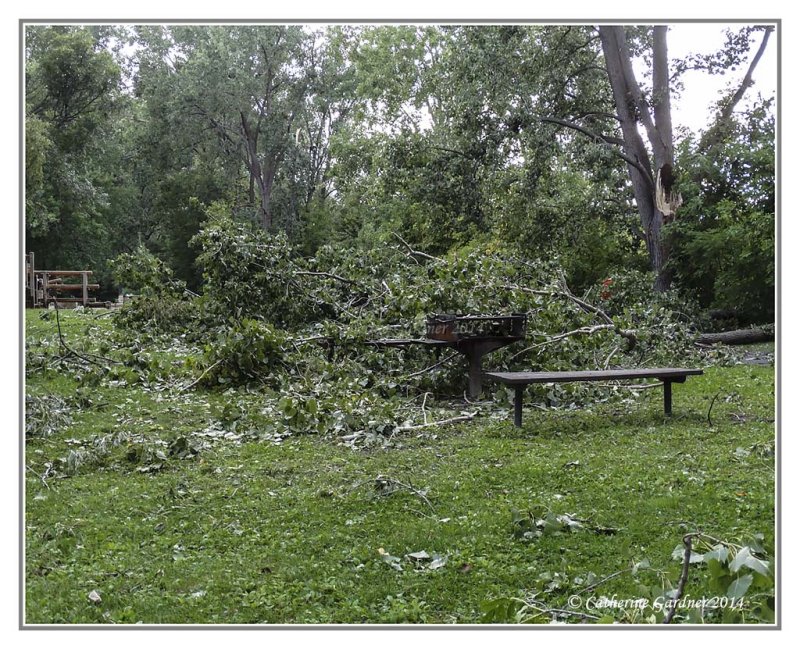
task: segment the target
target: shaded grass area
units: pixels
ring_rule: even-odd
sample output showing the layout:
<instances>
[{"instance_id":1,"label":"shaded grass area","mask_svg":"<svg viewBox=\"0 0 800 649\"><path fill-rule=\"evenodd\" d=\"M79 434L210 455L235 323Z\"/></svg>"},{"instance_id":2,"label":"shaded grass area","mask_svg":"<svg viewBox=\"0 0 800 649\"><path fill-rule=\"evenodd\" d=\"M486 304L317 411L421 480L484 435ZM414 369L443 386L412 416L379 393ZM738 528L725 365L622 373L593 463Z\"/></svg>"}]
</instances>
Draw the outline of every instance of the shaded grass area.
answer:
<instances>
[{"instance_id":1,"label":"shaded grass area","mask_svg":"<svg viewBox=\"0 0 800 649\"><path fill-rule=\"evenodd\" d=\"M515 429L506 418L473 422L396 439L394 446L356 451L321 436L295 436L277 444L269 441L221 440L190 459L168 456L154 472L139 472L128 442L70 476L41 480L47 465L85 440L121 429L167 442L205 427L223 408L230 394L195 392L174 396L133 386L93 387L83 408L75 411L71 425L49 438L28 440L26 452L26 623L479 623L482 601L543 590L548 574L566 575L567 585L544 595L557 604L588 575L608 576L646 558L656 570L677 571L671 554L685 532L699 529L732 542L761 532L769 549L774 545L774 373L772 367L714 367L674 388L674 417L663 418L660 390L648 390L637 400L572 411L528 409L522 429ZM586 522L582 529L524 541L513 536L513 510L571 514ZM47 374L28 377L28 393L55 393L71 399L80 385L72 378ZM606 584L604 595L636 596L643 579L624 573ZM423 569L404 555L423 550L447 558L437 570ZM410 487L385 490L379 476ZM383 557L399 556L399 571ZM92 590L102 597L98 604L87 599ZM67 331L76 336L85 330L76 325ZM686 590L693 594L694 574Z\"/></svg>"}]
</instances>

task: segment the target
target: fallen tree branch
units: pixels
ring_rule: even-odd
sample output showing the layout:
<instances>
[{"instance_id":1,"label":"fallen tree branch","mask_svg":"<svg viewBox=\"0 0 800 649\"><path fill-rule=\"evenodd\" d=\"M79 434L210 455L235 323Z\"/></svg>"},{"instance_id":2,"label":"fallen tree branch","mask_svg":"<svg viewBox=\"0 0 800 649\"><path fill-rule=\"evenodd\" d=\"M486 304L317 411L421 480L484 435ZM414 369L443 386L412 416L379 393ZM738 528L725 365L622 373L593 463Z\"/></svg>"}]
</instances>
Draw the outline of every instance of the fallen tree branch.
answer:
<instances>
[{"instance_id":1,"label":"fallen tree branch","mask_svg":"<svg viewBox=\"0 0 800 649\"><path fill-rule=\"evenodd\" d=\"M574 594L577 596L579 596L594 589L598 586L611 580L616 577L626 573L631 572L634 568L626 568L613 573L598 581L593 583L585 588Z\"/></svg>"},{"instance_id":2,"label":"fallen tree branch","mask_svg":"<svg viewBox=\"0 0 800 649\"><path fill-rule=\"evenodd\" d=\"M26 469L30 471L39 478L39 479L48 490L50 490L49 484L47 483L46 478L50 472L49 466L45 471L45 473L41 475L30 466L26 464Z\"/></svg>"},{"instance_id":3,"label":"fallen tree branch","mask_svg":"<svg viewBox=\"0 0 800 649\"><path fill-rule=\"evenodd\" d=\"M414 377L418 376L434 369L440 366L458 356L458 352L454 352L454 353L450 355L438 362L423 369L403 377L404 381Z\"/></svg>"},{"instance_id":4,"label":"fallen tree branch","mask_svg":"<svg viewBox=\"0 0 800 649\"><path fill-rule=\"evenodd\" d=\"M349 279L333 273L318 271L293 271L293 275L298 276L317 276L324 277L354 286L358 286L366 289L366 287L361 283L357 281Z\"/></svg>"},{"instance_id":5,"label":"fallen tree branch","mask_svg":"<svg viewBox=\"0 0 800 649\"><path fill-rule=\"evenodd\" d=\"M472 420L479 414L476 410L475 412L442 420L430 422L422 424L409 426L398 427L395 432L403 432L423 429L436 426L442 426Z\"/></svg>"},{"instance_id":6,"label":"fallen tree branch","mask_svg":"<svg viewBox=\"0 0 800 649\"><path fill-rule=\"evenodd\" d=\"M550 290L534 289L516 284L510 284L502 285L501 288L508 290L516 290L535 295L539 295L549 297L556 297L570 300L585 312L596 315L619 335L628 341L628 351L634 349L637 343L636 332L633 330L623 329L616 325L611 317L601 309L575 296L564 283L563 290Z\"/></svg>"},{"instance_id":7,"label":"fallen tree branch","mask_svg":"<svg viewBox=\"0 0 800 649\"><path fill-rule=\"evenodd\" d=\"M590 335L603 330L614 330L616 326L608 324L600 324L592 326L583 327L553 336L542 342L537 343L526 348L516 353L509 358L509 361L512 361L528 352L560 341L573 336L580 335Z\"/></svg>"},{"instance_id":8,"label":"fallen tree branch","mask_svg":"<svg viewBox=\"0 0 800 649\"><path fill-rule=\"evenodd\" d=\"M418 256L435 262L444 263L444 260L442 259L414 249L398 234L393 232L392 234L405 246L411 256Z\"/></svg>"},{"instance_id":9,"label":"fallen tree branch","mask_svg":"<svg viewBox=\"0 0 800 649\"><path fill-rule=\"evenodd\" d=\"M472 420L480 413L476 411L474 412L442 420L434 421L421 424L396 427L387 440L391 440L397 433L401 433L425 429L428 428L453 424ZM366 430L360 430L341 437L341 439L345 444L352 445L361 437L365 436Z\"/></svg>"},{"instance_id":10,"label":"fallen tree branch","mask_svg":"<svg viewBox=\"0 0 800 649\"><path fill-rule=\"evenodd\" d=\"M714 405L718 397L720 396L721 392L717 392L712 399L707 413L707 417L708 425L712 426L711 412Z\"/></svg>"},{"instance_id":11,"label":"fallen tree branch","mask_svg":"<svg viewBox=\"0 0 800 649\"><path fill-rule=\"evenodd\" d=\"M98 358L112 364L121 364L120 362L103 356L87 352L85 352L88 356L80 353L68 346L65 340L61 329L59 312L61 312L56 301L55 303L55 307L57 326L59 341L63 348L67 351L68 355L72 355L85 361L98 366L103 367L103 364L91 359L90 357Z\"/></svg>"},{"instance_id":12,"label":"fallen tree branch","mask_svg":"<svg viewBox=\"0 0 800 649\"><path fill-rule=\"evenodd\" d=\"M681 573L675 594L671 599L668 605L668 609L662 624L669 624L673 618L677 608L677 602L682 598L686 584L687 583L692 551L692 539L700 534L698 533L691 533L683 536L683 543L685 548Z\"/></svg>"},{"instance_id":13,"label":"fallen tree branch","mask_svg":"<svg viewBox=\"0 0 800 649\"><path fill-rule=\"evenodd\" d=\"M530 621L535 618L543 616L560 617L577 617L583 619L598 620L599 616L575 610L556 608L552 608L545 603L534 598L527 598L523 599L513 598L524 605L520 612L525 613L531 610L537 613L523 619Z\"/></svg>"},{"instance_id":14,"label":"fallen tree branch","mask_svg":"<svg viewBox=\"0 0 800 649\"><path fill-rule=\"evenodd\" d=\"M604 369L608 369L610 365L610 362L612 358L619 350L619 346L618 345L614 347L614 348L609 354L605 360L604 365L603 364Z\"/></svg>"},{"instance_id":15,"label":"fallen tree branch","mask_svg":"<svg viewBox=\"0 0 800 649\"><path fill-rule=\"evenodd\" d=\"M179 389L178 392L183 392L191 388L200 382L207 374L221 363L222 358L214 363L205 370L202 373L198 378L191 383Z\"/></svg>"},{"instance_id":16,"label":"fallen tree branch","mask_svg":"<svg viewBox=\"0 0 800 649\"><path fill-rule=\"evenodd\" d=\"M354 490L366 484L372 483L375 490L381 496L389 496L403 489L408 491L419 498L430 508L434 515L437 513L427 496L426 493L408 484L384 475L377 475L374 479L366 480L356 483L352 489Z\"/></svg>"},{"instance_id":17,"label":"fallen tree branch","mask_svg":"<svg viewBox=\"0 0 800 649\"><path fill-rule=\"evenodd\" d=\"M716 333L704 333L699 336L696 343L702 345L712 345L718 343L729 345L737 345L764 342L770 342L774 340L774 332L762 329L752 328L754 329L742 329Z\"/></svg>"}]
</instances>

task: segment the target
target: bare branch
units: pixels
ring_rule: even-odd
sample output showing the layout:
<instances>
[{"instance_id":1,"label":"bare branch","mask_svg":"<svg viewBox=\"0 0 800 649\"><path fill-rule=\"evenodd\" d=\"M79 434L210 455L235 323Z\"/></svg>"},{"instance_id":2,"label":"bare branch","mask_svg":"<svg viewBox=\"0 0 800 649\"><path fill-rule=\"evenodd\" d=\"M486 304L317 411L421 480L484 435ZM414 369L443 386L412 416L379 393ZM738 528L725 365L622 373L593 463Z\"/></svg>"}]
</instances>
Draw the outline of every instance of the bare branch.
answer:
<instances>
[{"instance_id":1,"label":"bare branch","mask_svg":"<svg viewBox=\"0 0 800 649\"><path fill-rule=\"evenodd\" d=\"M183 392L191 388L200 382L207 374L221 363L222 358L214 363L205 370L202 373L198 378L189 384L182 387L177 392Z\"/></svg>"},{"instance_id":2,"label":"bare branch","mask_svg":"<svg viewBox=\"0 0 800 649\"><path fill-rule=\"evenodd\" d=\"M97 361L94 360L90 357L98 358L112 364L121 364L121 362L99 355L87 352L85 352L85 355L76 351L67 344L64 338L61 327L59 314L60 310L57 300L54 300L58 333L60 343L67 353L92 364L97 365L102 367L103 365Z\"/></svg>"},{"instance_id":3,"label":"bare branch","mask_svg":"<svg viewBox=\"0 0 800 649\"><path fill-rule=\"evenodd\" d=\"M583 327L549 337L544 341L530 346L516 353L509 358L510 362L532 350L546 346L577 335L591 335L603 330L615 330L614 325L604 324Z\"/></svg>"},{"instance_id":4,"label":"bare branch","mask_svg":"<svg viewBox=\"0 0 800 649\"><path fill-rule=\"evenodd\" d=\"M418 376L434 369L444 364L449 361L458 356L458 352L453 353L442 360L423 369L408 375L402 379L405 380Z\"/></svg>"},{"instance_id":5,"label":"bare branch","mask_svg":"<svg viewBox=\"0 0 800 649\"><path fill-rule=\"evenodd\" d=\"M475 412L442 420L430 422L423 424L399 427L396 432L399 432L417 430L437 426L441 426L473 420L479 413Z\"/></svg>"},{"instance_id":6,"label":"bare branch","mask_svg":"<svg viewBox=\"0 0 800 649\"><path fill-rule=\"evenodd\" d=\"M532 289L524 286L509 284L500 287L507 290L518 290L526 293L551 297L557 297L567 299L573 302L580 308L586 312L594 314L602 320L606 326L603 328L611 328L619 335L628 341L628 352L636 346L637 342L636 332L632 330L623 329L616 325L611 317L599 308L590 304L574 295L570 290L562 278L563 290L550 290ZM575 330L569 334L574 335L581 333L594 333L600 330L599 328L594 331L587 331ZM562 339L563 335L546 342L546 344ZM523 352L514 355L515 357L523 353ZM533 347L542 346L540 344Z\"/></svg>"},{"instance_id":7,"label":"bare branch","mask_svg":"<svg viewBox=\"0 0 800 649\"><path fill-rule=\"evenodd\" d=\"M608 148L618 157L637 169L641 173L642 177L652 184L651 175L649 171L642 165L640 161L626 154L613 146L614 145L624 146L625 142L622 139L601 134L597 134L584 127L573 122L556 118L542 117L539 121L559 125L579 132L595 141L595 142Z\"/></svg>"},{"instance_id":8,"label":"bare branch","mask_svg":"<svg viewBox=\"0 0 800 649\"><path fill-rule=\"evenodd\" d=\"M663 621L664 624L669 624L672 620L677 609L677 602L682 598L688 577L689 567L691 559L692 549L692 539L699 533L693 533L683 536L683 543L685 548L681 573L675 594L668 604L668 609Z\"/></svg>"},{"instance_id":9,"label":"bare branch","mask_svg":"<svg viewBox=\"0 0 800 649\"><path fill-rule=\"evenodd\" d=\"M305 271L294 271L292 275L299 276L318 276L325 277L336 280L340 282L355 286L359 286L364 287L364 285L359 282L331 273L327 272Z\"/></svg>"},{"instance_id":10,"label":"bare branch","mask_svg":"<svg viewBox=\"0 0 800 649\"><path fill-rule=\"evenodd\" d=\"M437 262L444 263L443 259L436 257L420 251L415 250L398 234L393 232L392 234L406 247L409 253L413 256L417 256L421 257Z\"/></svg>"}]
</instances>

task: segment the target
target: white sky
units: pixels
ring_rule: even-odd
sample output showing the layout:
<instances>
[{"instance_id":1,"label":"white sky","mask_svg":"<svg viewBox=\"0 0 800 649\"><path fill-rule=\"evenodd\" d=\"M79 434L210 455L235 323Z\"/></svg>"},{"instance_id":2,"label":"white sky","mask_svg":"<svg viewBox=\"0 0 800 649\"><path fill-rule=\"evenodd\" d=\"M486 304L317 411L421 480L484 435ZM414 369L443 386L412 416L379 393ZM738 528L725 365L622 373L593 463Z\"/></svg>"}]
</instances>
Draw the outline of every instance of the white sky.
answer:
<instances>
[{"instance_id":1,"label":"white sky","mask_svg":"<svg viewBox=\"0 0 800 649\"><path fill-rule=\"evenodd\" d=\"M709 109L729 84L733 83L738 86L761 41L761 33L757 33L745 65L725 75L713 75L700 71L687 71L683 77L685 90L680 97L673 97L673 126L684 125L696 131L706 129L714 113ZM728 26L733 32L744 25L739 24L686 24L671 25L667 39L670 58L681 58L690 53L710 53L719 49L724 44L724 30ZM775 96L777 85L777 33L772 33L765 51L753 75L754 84L746 93L739 107L755 98L759 92L766 97Z\"/></svg>"}]
</instances>

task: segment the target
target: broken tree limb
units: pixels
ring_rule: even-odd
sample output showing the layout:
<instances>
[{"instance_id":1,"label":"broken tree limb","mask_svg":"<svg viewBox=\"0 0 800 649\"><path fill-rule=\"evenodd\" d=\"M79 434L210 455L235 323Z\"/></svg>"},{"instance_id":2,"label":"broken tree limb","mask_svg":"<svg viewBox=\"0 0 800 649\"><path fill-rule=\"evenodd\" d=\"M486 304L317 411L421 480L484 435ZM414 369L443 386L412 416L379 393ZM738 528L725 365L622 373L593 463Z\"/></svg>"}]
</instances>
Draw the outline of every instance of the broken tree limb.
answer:
<instances>
[{"instance_id":1,"label":"broken tree limb","mask_svg":"<svg viewBox=\"0 0 800 649\"><path fill-rule=\"evenodd\" d=\"M472 420L478 415L478 411L475 412L442 420L416 425L399 427L396 432L403 432L423 429L436 426L442 426Z\"/></svg>"},{"instance_id":2,"label":"broken tree limb","mask_svg":"<svg viewBox=\"0 0 800 649\"><path fill-rule=\"evenodd\" d=\"M67 353L67 356L71 355L95 365L102 366L104 365L93 359L92 357L101 359L112 364L121 364L120 362L100 355L87 352L83 353L79 353L68 345L67 344L64 338L60 323L59 308L57 303L55 303L56 318L59 341L61 345Z\"/></svg>"},{"instance_id":3,"label":"broken tree limb","mask_svg":"<svg viewBox=\"0 0 800 649\"><path fill-rule=\"evenodd\" d=\"M507 290L517 290L530 294L567 299L574 303L585 312L594 314L605 323L605 327L598 326L591 331L576 330L555 338L559 340L568 335L573 335L577 333L593 333L605 328L613 329L616 333L627 340L628 346L627 352L636 347L637 342L636 331L627 329L623 329L616 325L611 317L599 308L575 296L563 281L563 290L550 290L534 289L514 284L507 284L500 287ZM551 340L545 344L556 341Z\"/></svg>"},{"instance_id":4,"label":"broken tree limb","mask_svg":"<svg viewBox=\"0 0 800 649\"><path fill-rule=\"evenodd\" d=\"M613 330L615 325L605 324L592 325L594 326L583 327L553 336L549 336L546 340L527 347L511 356L508 361L512 361L528 352L560 341L576 335L590 335L603 330Z\"/></svg>"},{"instance_id":5,"label":"broken tree limb","mask_svg":"<svg viewBox=\"0 0 800 649\"><path fill-rule=\"evenodd\" d=\"M699 336L696 342L701 345L712 345L718 343L729 345L738 345L774 341L774 332L769 331L762 329L742 329L717 333L704 333Z\"/></svg>"},{"instance_id":6,"label":"broken tree limb","mask_svg":"<svg viewBox=\"0 0 800 649\"><path fill-rule=\"evenodd\" d=\"M378 475L372 480L359 482L352 488L355 489L367 483L372 483L377 493L382 496L389 496L401 490L406 490L419 498L427 505L435 515L436 511L427 496L427 492L416 488L411 484L405 483L385 475Z\"/></svg>"},{"instance_id":7,"label":"broken tree limb","mask_svg":"<svg viewBox=\"0 0 800 649\"><path fill-rule=\"evenodd\" d=\"M682 565L682 569L675 594L668 604L667 611L663 620L663 624L669 624L672 620L677 609L677 604L683 595L686 584L688 579L689 567L691 561L692 547L692 540L698 533L691 533L683 536L684 554Z\"/></svg>"},{"instance_id":8,"label":"broken tree limb","mask_svg":"<svg viewBox=\"0 0 800 649\"><path fill-rule=\"evenodd\" d=\"M363 284L354 280L349 279L333 273L316 271L293 271L293 275L298 276L316 276L329 278L349 285L358 286L365 288Z\"/></svg>"},{"instance_id":9,"label":"broken tree limb","mask_svg":"<svg viewBox=\"0 0 800 649\"><path fill-rule=\"evenodd\" d=\"M180 388L177 392L183 392L191 388L199 383L207 374L221 363L223 359L220 359L204 370L200 376L196 379L190 383Z\"/></svg>"},{"instance_id":10,"label":"broken tree limb","mask_svg":"<svg viewBox=\"0 0 800 649\"><path fill-rule=\"evenodd\" d=\"M443 426L472 420L479 414L478 411L442 420L429 422L421 424L397 427L388 438L390 439L398 433L413 431L439 426ZM341 437L342 441L349 445L353 444L361 437L365 435L365 430L360 430Z\"/></svg>"},{"instance_id":11,"label":"broken tree limb","mask_svg":"<svg viewBox=\"0 0 800 649\"><path fill-rule=\"evenodd\" d=\"M418 376L432 370L444 364L459 355L457 351L442 360L421 370L415 372L404 377L403 380L407 380L414 377Z\"/></svg>"},{"instance_id":12,"label":"broken tree limb","mask_svg":"<svg viewBox=\"0 0 800 649\"><path fill-rule=\"evenodd\" d=\"M444 263L444 260L442 259L414 249L398 234L393 232L392 234L405 246L409 254L413 257L418 256L435 262Z\"/></svg>"}]
</instances>

